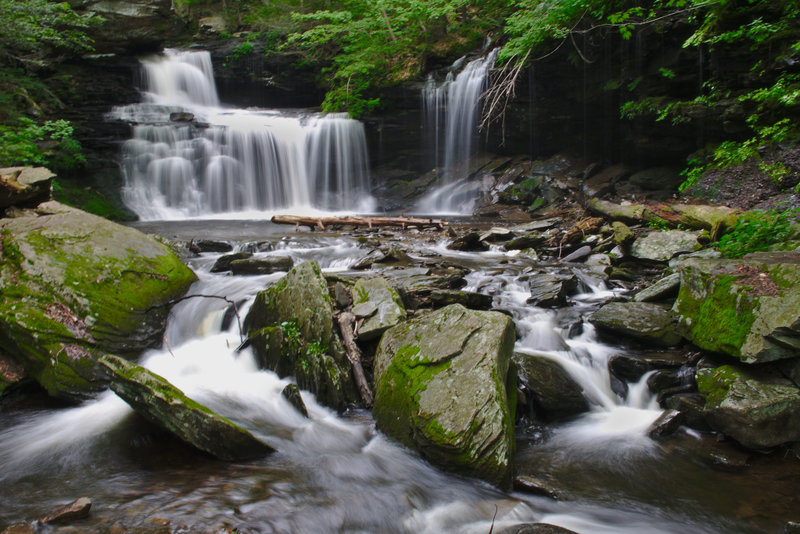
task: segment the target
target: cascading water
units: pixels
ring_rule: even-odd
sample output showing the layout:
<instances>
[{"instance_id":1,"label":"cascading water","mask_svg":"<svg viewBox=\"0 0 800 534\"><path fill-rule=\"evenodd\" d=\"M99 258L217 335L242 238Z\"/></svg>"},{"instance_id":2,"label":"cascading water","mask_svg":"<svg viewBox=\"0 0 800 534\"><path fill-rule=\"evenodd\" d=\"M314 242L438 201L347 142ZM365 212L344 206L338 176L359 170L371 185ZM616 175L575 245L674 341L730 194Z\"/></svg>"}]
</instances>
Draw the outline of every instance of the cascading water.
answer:
<instances>
[{"instance_id":1,"label":"cascading water","mask_svg":"<svg viewBox=\"0 0 800 534\"><path fill-rule=\"evenodd\" d=\"M496 48L484 57L469 62L456 77L452 74L464 61L463 57L455 63L442 84L437 84L433 77L429 77L423 89L422 97L425 125L434 155L434 163L444 184L422 199L415 210L423 213L452 213L465 214L470 212L478 195L480 184L472 183L468 180L469 167L473 149L473 141L476 134L481 98L487 86L488 73L496 61L497 53Z\"/></svg>"},{"instance_id":2,"label":"cascading water","mask_svg":"<svg viewBox=\"0 0 800 534\"><path fill-rule=\"evenodd\" d=\"M369 193L370 187L365 133L362 124L343 115L220 108L209 53L166 50L164 57L143 61L144 102L115 109L109 117L134 123L133 137L123 146L122 167L126 181L124 196L127 205L144 220L178 219L214 216L240 216L260 218L277 211L300 213L322 211L372 212L375 204Z\"/></svg>"}]
</instances>

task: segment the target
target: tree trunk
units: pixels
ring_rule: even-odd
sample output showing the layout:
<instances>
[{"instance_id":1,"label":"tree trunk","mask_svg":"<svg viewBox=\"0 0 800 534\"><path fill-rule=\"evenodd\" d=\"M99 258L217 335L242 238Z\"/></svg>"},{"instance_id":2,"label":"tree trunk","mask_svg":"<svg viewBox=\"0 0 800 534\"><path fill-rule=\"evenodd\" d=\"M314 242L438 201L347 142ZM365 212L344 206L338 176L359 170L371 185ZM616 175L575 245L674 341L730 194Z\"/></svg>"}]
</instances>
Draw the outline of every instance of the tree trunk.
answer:
<instances>
[{"instance_id":1,"label":"tree trunk","mask_svg":"<svg viewBox=\"0 0 800 534\"><path fill-rule=\"evenodd\" d=\"M355 327L355 317L352 313L344 312L338 316L337 321L342 337L348 359L352 367L355 380L365 407L371 408L373 403L373 394L366 378L361 362L361 352L355 341L354 335Z\"/></svg>"}]
</instances>

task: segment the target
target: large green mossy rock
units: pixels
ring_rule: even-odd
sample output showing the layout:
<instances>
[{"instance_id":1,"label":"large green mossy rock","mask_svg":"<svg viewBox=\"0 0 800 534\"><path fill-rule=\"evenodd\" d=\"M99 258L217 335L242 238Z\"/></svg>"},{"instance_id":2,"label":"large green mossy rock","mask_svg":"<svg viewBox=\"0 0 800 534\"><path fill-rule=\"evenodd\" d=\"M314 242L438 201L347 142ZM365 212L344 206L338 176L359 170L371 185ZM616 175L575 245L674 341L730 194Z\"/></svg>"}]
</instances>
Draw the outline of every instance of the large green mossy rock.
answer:
<instances>
[{"instance_id":1,"label":"large green mossy rock","mask_svg":"<svg viewBox=\"0 0 800 534\"><path fill-rule=\"evenodd\" d=\"M367 279L359 279L353 288L353 313L358 317L365 318L358 330L359 339L366 340L374 339L380 336L384 331L406 319L406 311L401 298L397 291L389 286L386 280L381 277Z\"/></svg>"},{"instance_id":2,"label":"large green mossy rock","mask_svg":"<svg viewBox=\"0 0 800 534\"><path fill-rule=\"evenodd\" d=\"M733 365L724 365L717 368L702 368L697 370L696 379L699 390L706 400L704 412L706 420L711 427L730 436L746 447L757 448L771 447L800 440L800 389L792 382L776 373L763 369L756 369Z\"/></svg>"},{"instance_id":3,"label":"large green mossy rock","mask_svg":"<svg viewBox=\"0 0 800 534\"><path fill-rule=\"evenodd\" d=\"M515 338L514 327L510 317L497 312L473 311L456 304L411 319L385 332L378 347L374 362L375 384L375 399L373 412L378 428L388 435L414 449L439 466L483 479L502 487L508 487L512 479L514 448L514 422L516 375L510 362Z\"/></svg>"},{"instance_id":4,"label":"large green mossy rock","mask_svg":"<svg viewBox=\"0 0 800 534\"><path fill-rule=\"evenodd\" d=\"M259 366L274 371L281 377L292 376L296 378L298 386L315 394L320 402L340 411L357 399L348 361L338 335L333 326L333 308L327 285L317 262L307 261L296 266L277 282L258 294L243 323Z\"/></svg>"},{"instance_id":5,"label":"large green mossy rock","mask_svg":"<svg viewBox=\"0 0 800 534\"><path fill-rule=\"evenodd\" d=\"M700 348L710 351L729 354L747 363L758 363L799 357L800 353L800 253L757 253L738 260L691 258L680 267L681 287L673 309L678 314L683 335Z\"/></svg>"},{"instance_id":6,"label":"large green mossy rock","mask_svg":"<svg viewBox=\"0 0 800 534\"><path fill-rule=\"evenodd\" d=\"M95 359L104 352L132 355L161 342L168 310L165 304L184 294L196 277L165 244L136 230L54 202L47 202L19 217L0 220L0 343L7 354L22 364L29 375L36 380L53 396L77 400L102 388Z\"/></svg>"},{"instance_id":7,"label":"large green mossy rock","mask_svg":"<svg viewBox=\"0 0 800 534\"><path fill-rule=\"evenodd\" d=\"M231 461L263 457L273 451L271 447L257 439L248 431L184 395L182 391L157 374L121 358L106 354L99 361L109 375L111 389L138 413L155 424L169 431L187 443L218 458Z\"/></svg>"}]
</instances>

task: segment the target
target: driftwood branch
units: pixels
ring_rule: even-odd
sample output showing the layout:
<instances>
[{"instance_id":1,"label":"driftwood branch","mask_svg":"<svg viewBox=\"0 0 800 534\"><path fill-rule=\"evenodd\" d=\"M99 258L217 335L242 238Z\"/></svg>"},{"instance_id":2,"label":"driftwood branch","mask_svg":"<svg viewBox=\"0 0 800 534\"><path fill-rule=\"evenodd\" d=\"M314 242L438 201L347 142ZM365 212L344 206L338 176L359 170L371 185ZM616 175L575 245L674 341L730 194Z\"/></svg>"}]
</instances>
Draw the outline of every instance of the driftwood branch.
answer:
<instances>
[{"instance_id":1,"label":"driftwood branch","mask_svg":"<svg viewBox=\"0 0 800 534\"><path fill-rule=\"evenodd\" d=\"M332 216L322 217L299 216L289 215L274 215L270 221L276 224L293 224L297 227L302 226L309 226L311 229L318 228L324 231L329 226L345 225L364 226L371 228L374 226L399 226L403 228L410 226L443 228L449 223L434 219L403 217L388 217L346 216L336 217Z\"/></svg>"},{"instance_id":2,"label":"driftwood branch","mask_svg":"<svg viewBox=\"0 0 800 534\"><path fill-rule=\"evenodd\" d=\"M149 307L146 311L150 311L157 308L170 307L183 301L193 298L208 298L224 300L231 305L237 319L237 323L239 331L240 341L243 345L244 341L244 337L241 320L236 303L232 300L224 296L199 294L195 294L191 295L188 295L169 301L165 303Z\"/></svg>"},{"instance_id":3,"label":"driftwood branch","mask_svg":"<svg viewBox=\"0 0 800 534\"><path fill-rule=\"evenodd\" d=\"M355 317L352 313L344 312L338 316L337 321L340 332L345 346L347 357L351 364L355 380L365 407L370 408L373 403L373 394L366 378L361 362L361 352L355 341L354 333L355 327Z\"/></svg>"}]
</instances>

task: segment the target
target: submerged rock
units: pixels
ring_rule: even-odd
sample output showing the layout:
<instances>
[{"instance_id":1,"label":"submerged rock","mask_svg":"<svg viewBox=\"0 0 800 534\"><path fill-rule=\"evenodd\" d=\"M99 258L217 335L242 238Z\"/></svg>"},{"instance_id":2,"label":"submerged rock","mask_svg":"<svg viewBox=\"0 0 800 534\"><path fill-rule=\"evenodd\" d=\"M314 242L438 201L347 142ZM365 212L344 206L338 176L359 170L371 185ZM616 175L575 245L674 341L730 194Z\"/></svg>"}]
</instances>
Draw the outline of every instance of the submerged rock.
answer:
<instances>
[{"instance_id":1,"label":"submerged rock","mask_svg":"<svg viewBox=\"0 0 800 534\"><path fill-rule=\"evenodd\" d=\"M756 448L771 447L794 441L800 441L800 389L792 382L778 375L737 365L724 365L717 368L698 368L696 375L697 387L706 400L705 409L706 419L711 427L728 435L746 447Z\"/></svg>"},{"instance_id":2,"label":"submerged rock","mask_svg":"<svg viewBox=\"0 0 800 534\"><path fill-rule=\"evenodd\" d=\"M230 461L256 458L264 456L274 451L271 447L254 437L251 433L206 407L185 396L180 390L158 375L142 367L115 356L105 355L99 361L108 372L111 382L111 389L141 415L152 422L169 431L187 443L221 459Z\"/></svg>"},{"instance_id":3,"label":"submerged rock","mask_svg":"<svg viewBox=\"0 0 800 534\"><path fill-rule=\"evenodd\" d=\"M258 294L244 321L244 327L256 357L261 367L275 371L280 377L295 376L298 386L314 393L321 402L335 409L342 410L357 398L351 377L350 366L338 335L333 327L333 308L326 281L316 261L307 261L296 266L277 282Z\"/></svg>"},{"instance_id":4,"label":"submerged rock","mask_svg":"<svg viewBox=\"0 0 800 534\"><path fill-rule=\"evenodd\" d=\"M558 420L572 417L588 410L589 406L587 401L583 394L583 388L555 361L545 357L515 352L514 361L518 367L521 380L531 393L534 403L534 408L537 414L546 420Z\"/></svg>"},{"instance_id":5,"label":"submerged rock","mask_svg":"<svg viewBox=\"0 0 800 534\"><path fill-rule=\"evenodd\" d=\"M671 312L655 304L635 302L611 302L602 307L589 317L589 321L596 326L608 332L632 338L648 344L664 347L674 346L682 340L676 329L675 319Z\"/></svg>"},{"instance_id":6,"label":"submerged rock","mask_svg":"<svg viewBox=\"0 0 800 534\"><path fill-rule=\"evenodd\" d=\"M380 277L370 279L362 279L358 280L352 290L353 298L353 312L356 317L364 317L364 321L358 329L358 337L362 340L370 340L378 337L385 331L406 319L406 311L401 298L397 291L390 287L385 279ZM368 307L372 310L368 313L359 313L359 309L364 310Z\"/></svg>"},{"instance_id":7,"label":"submerged rock","mask_svg":"<svg viewBox=\"0 0 800 534\"><path fill-rule=\"evenodd\" d=\"M136 230L54 202L49 202L19 217L0 220L0 234L2 257L0 264L0 344L7 354L23 365L27 373L41 384L51 395L69 399L80 399L102 388L95 359L105 352L127 355L136 353L161 342L168 310L167 304L185 293L196 277L165 244Z\"/></svg>"},{"instance_id":8,"label":"submerged rock","mask_svg":"<svg viewBox=\"0 0 800 534\"><path fill-rule=\"evenodd\" d=\"M79 520L88 517L93 502L88 497L82 497L72 502L58 507L39 520L40 523L45 524L67 523Z\"/></svg>"},{"instance_id":9,"label":"submerged rock","mask_svg":"<svg viewBox=\"0 0 800 534\"><path fill-rule=\"evenodd\" d=\"M375 357L375 401L373 412L378 428L390 436L415 449L435 464L506 487L511 484L515 441L514 422L516 375L509 364L515 336L511 318L496 312L471 311L459 305L452 305L445 308L415 317L387 331L382 338Z\"/></svg>"},{"instance_id":10,"label":"submerged rock","mask_svg":"<svg viewBox=\"0 0 800 534\"><path fill-rule=\"evenodd\" d=\"M748 363L755 363L794 358L800 354L800 253L759 253L737 260L695 258L684 263L681 268L681 288L673 309L678 314L684 336L702 349L728 354Z\"/></svg>"}]
</instances>

